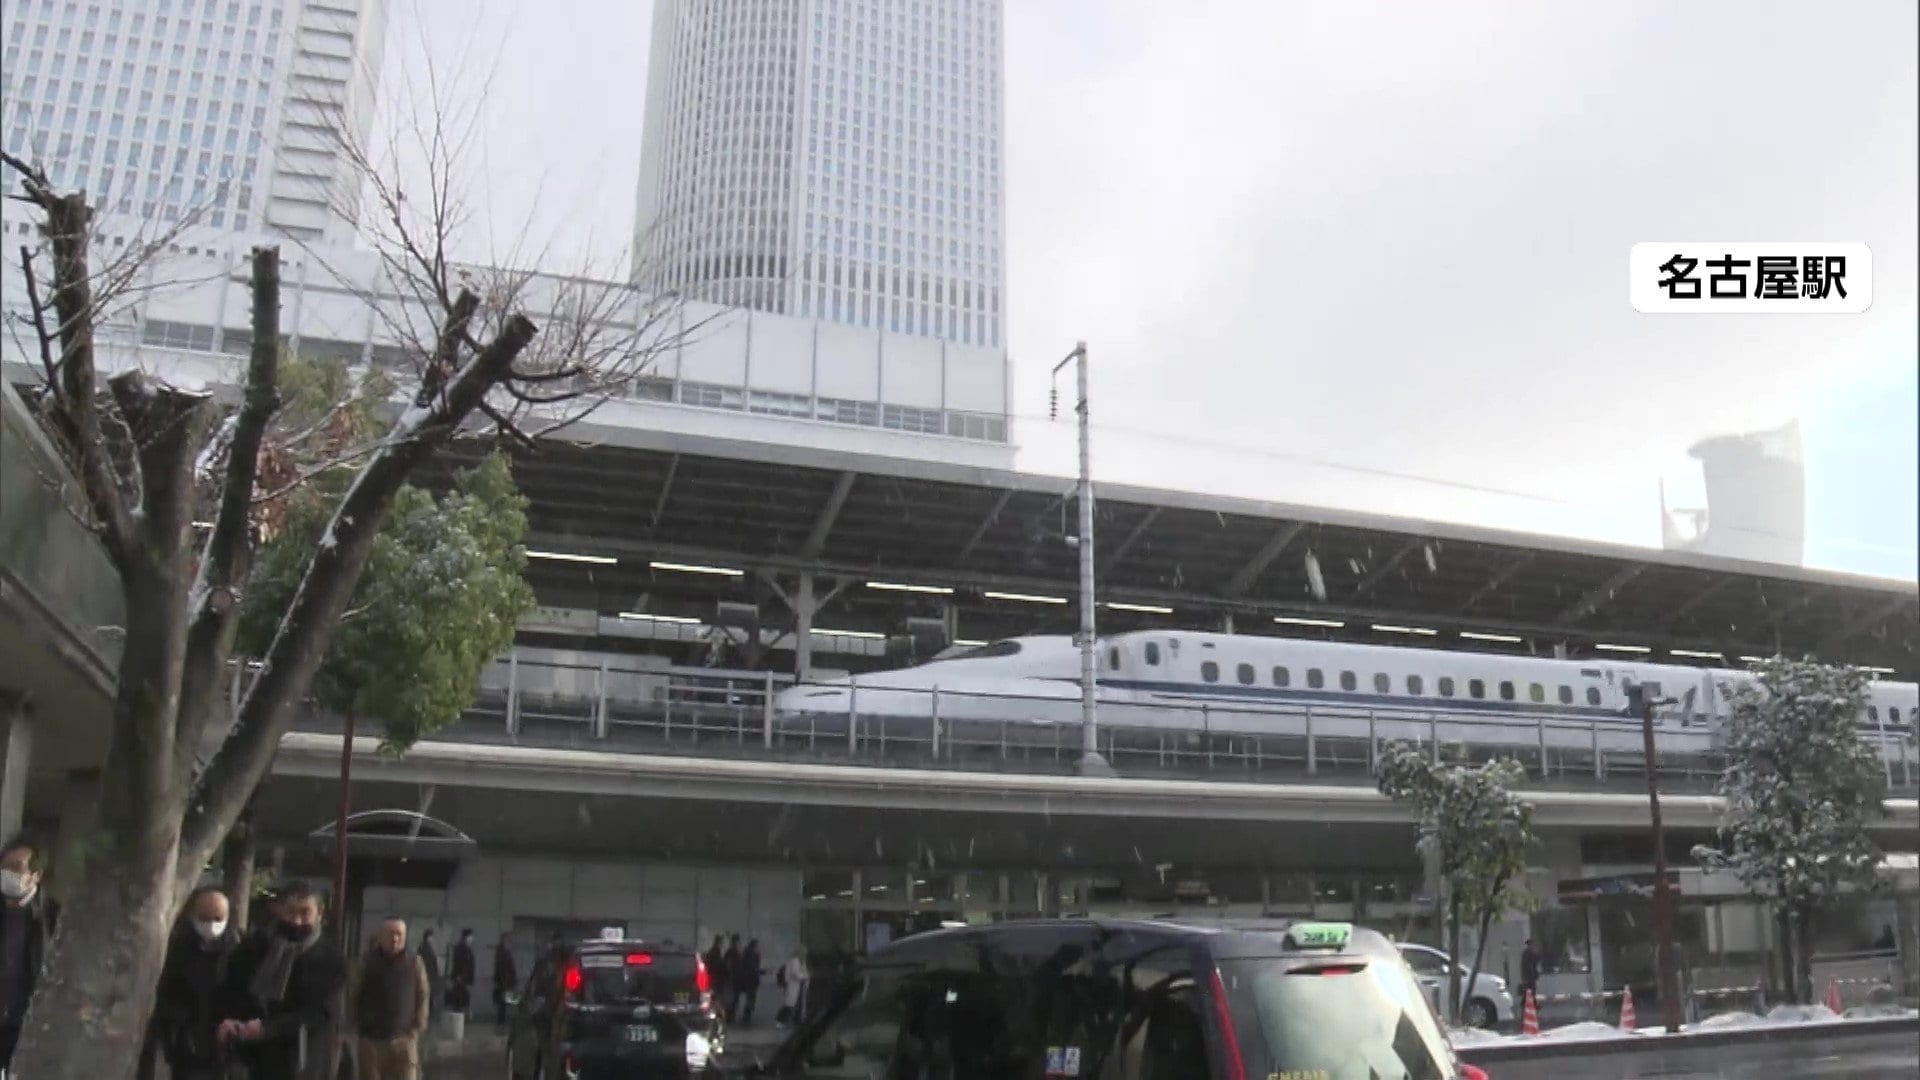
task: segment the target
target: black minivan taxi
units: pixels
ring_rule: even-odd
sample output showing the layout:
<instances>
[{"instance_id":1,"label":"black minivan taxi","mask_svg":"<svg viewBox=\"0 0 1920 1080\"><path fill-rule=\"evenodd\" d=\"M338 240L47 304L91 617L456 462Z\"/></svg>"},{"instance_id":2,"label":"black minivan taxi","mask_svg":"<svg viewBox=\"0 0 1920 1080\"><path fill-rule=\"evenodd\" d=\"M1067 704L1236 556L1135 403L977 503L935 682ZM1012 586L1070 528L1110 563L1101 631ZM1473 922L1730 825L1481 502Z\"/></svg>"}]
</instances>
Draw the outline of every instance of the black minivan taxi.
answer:
<instances>
[{"instance_id":1,"label":"black minivan taxi","mask_svg":"<svg viewBox=\"0 0 1920 1080\"><path fill-rule=\"evenodd\" d=\"M692 948L636 940L604 939L584 942L542 959L520 992L510 998L513 1010L506 1051L508 1080L646 1080L707 1075L717 1039L711 1003L709 975L701 958Z\"/></svg>"},{"instance_id":2,"label":"black minivan taxi","mask_svg":"<svg viewBox=\"0 0 1920 1080\"><path fill-rule=\"evenodd\" d=\"M1378 933L1341 923L1275 921L1256 929L1194 923L1093 919L1020 920L909 937L871 955L838 998L764 1061L753 1061L744 1072L784 1080L894 1080L899 1077L956 1080L1450 1080L1485 1075L1458 1062L1419 984L1394 946Z\"/></svg>"}]
</instances>

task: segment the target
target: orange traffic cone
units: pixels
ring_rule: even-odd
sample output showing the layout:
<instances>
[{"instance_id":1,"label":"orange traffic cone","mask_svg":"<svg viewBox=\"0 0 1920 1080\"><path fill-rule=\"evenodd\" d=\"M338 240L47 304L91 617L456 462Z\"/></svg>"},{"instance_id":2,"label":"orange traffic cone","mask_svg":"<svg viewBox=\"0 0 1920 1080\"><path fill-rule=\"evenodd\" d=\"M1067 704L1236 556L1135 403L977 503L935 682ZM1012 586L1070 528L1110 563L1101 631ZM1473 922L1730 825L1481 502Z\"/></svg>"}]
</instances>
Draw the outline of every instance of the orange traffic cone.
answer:
<instances>
[{"instance_id":1,"label":"orange traffic cone","mask_svg":"<svg viewBox=\"0 0 1920 1080\"><path fill-rule=\"evenodd\" d=\"M1631 988L1627 986L1624 990L1619 1026L1621 1030L1632 1031L1636 1029L1637 1021Z\"/></svg>"},{"instance_id":2,"label":"orange traffic cone","mask_svg":"<svg viewBox=\"0 0 1920 1080\"><path fill-rule=\"evenodd\" d=\"M1530 989L1525 992L1523 1007L1523 1022L1522 1035L1538 1036L1541 1032L1537 1011L1534 992Z\"/></svg>"},{"instance_id":3,"label":"orange traffic cone","mask_svg":"<svg viewBox=\"0 0 1920 1080\"><path fill-rule=\"evenodd\" d=\"M1836 1014L1842 1014L1843 1010L1840 991L1836 980L1830 979L1829 990L1826 999L1826 1004L1829 1009Z\"/></svg>"}]
</instances>

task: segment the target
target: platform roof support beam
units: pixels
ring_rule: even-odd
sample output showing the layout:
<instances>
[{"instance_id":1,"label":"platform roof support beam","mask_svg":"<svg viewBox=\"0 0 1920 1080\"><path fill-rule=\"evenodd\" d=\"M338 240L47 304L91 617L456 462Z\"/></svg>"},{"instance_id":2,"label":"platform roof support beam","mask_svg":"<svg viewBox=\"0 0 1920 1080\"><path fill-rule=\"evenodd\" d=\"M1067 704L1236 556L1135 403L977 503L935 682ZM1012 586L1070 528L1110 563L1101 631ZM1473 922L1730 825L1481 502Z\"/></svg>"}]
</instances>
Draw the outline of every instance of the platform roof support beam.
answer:
<instances>
[{"instance_id":1,"label":"platform roof support beam","mask_svg":"<svg viewBox=\"0 0 1920 1080\"><path fill-rule=\"evenodd\" d=\"M969 557L990 528L998 519L1014 495L1013 489L1005 489L999 494L992 508L973 532L957 557L957 561L964 561Z\"/></svg>"},{"instance_id":2,"label":"platform roof support beam","mask_svg":"<svg viewBox=\"0 0 1920 1080\"><path fill-rule=\"evenodd\" d=\"M1869 630L1915 602L1915 598L1909 594L1895 597L1872 609L1869 613L1846 624L1842 629L1823 640L1818 647L1818 653L1828 657L1837 652L1853 637Z\"/></svg>"},{"instance_id":3,"label":"platform roof support beam","mask_svg":"<svg viewBox=\"0 0 1920 1080\"><path fill-rule=\"evenodd\" d=\"M824 550L826 542L857 477L853 470L840 472L827 502L819 514L803 548L803 555L808 559L818 558Z\"/></svg>"},{"instance_id":4,"label":"platform roof support beam","mask_svg":"<svg viewBox=\"0 0 1920 1080\"><path fill-rule=\"evenodd\" d=\"M1258 578L1306 528L1305 522L1295 522L1279 528L1262 548L1229 579L1223 591L1227 597L1242 597Z\"/></svg>"},{"instance_id":5,"label":"platform roof support beam","mask_svg":"<svg viewBox=\"0 0 1920 1080\"><path fill-rule=\"evenodd\" d=\"M1730 577L1723 577L1700 589L1670 613L1668 619L1677 621L1690 613L1702 603L1716 595L1736 580Z\"/></svg>"},{"instance_id":6,"label":"platform roof support beam","mask_svg":"<svg viewBox=\"0 0 1920 1080\"><path fill-rule=\"evenodd\" d=\"M1149 509L1141 519L1113 549L1106 557L1105 564L1101 571L1103 577L1112 571L1162 513L1163 508L1155 506Z\"/></svg>"},{"instance_id":7,"label":"platform roof support beam","mask_svg":"<svg viewBox=\"0 0 1920 1080\"><path fill-rule=\"evenodd\" d=\"M669 460L667 470L653 508L650 519L651 526L657 528L673 488L681 455L674 453Z\"/></svg>"},{"instance_id":8,"label":"platform roof support beam","mask_svg":"<svg viewBox=\"0 0 1920 1080\"><path fill-rule=\"evenodd\" d=\"M1496 591L1513 576L1533 561L1533 555L1521 555L1512 560L1472 593L1461 606L1459 613L1463 615L1467 614L1482 601Z\"/></svg>"},{"instance_id":9,"label":"platform roof support beam","mask_svg":"<svg viewBox=\"0 0 1920 1080\"><path fill-rule=\"evenodd\" d=\"M1421 538L1414 538L1399 548L1384 562L1371 572L1357 584L1352 594L1356 599L1365 595L1381 582L1409 556L1423 548L1429 542Z\"/></svg>"},{"instance_id":10,"label":"platform roof support beam","mask_svg":"<svg viewBox=\"0 0 1920 1080\"><path fill-rule=\"evenodd\" d=\"M1591 615L1608 602L1616 591L1640 575L1646 569L1646 565L1637 563L1625 567L1584 595L1555 619L1555 623L1571 623Z\"/></svg>"}]
</instances>

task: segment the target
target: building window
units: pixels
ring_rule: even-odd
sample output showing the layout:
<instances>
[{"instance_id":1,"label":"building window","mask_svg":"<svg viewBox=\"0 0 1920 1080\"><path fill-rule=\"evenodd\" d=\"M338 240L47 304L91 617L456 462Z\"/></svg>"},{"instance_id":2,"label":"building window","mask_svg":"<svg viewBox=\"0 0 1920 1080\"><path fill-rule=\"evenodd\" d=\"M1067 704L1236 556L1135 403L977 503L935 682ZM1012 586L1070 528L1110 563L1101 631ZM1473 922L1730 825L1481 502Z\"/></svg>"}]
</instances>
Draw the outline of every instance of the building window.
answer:
<instances>
[{"instance_id":1,"label":"building window","mask_svg":"<svg viewBox=\"0 0 1920 1080\"><path fill-rule=\"evenodd\" d=\"M1290 682L1290 676L1289 669L1283 666L1275 666L1272 670L1272 676L1273 684L1278 687L1287 687Z\"/></svg>"},{"instance_id":2,"label":"building window","mask_svg":"<svg viewBox=\"0 0 1920 1080\"><path fill-rule=\"evenodd\" d=\"M1307 675L1307 682L1310 689L1321 689L1324 685L1324 676L1320 668L1309 668Z\"/></svg>"},{"instance_id":3,"label":"building window","mask_svg":"<svg viewBox=\"0 0 1920 1080\"><path fill-rule=\"evenodd\" d=\"M1357 677L1353 671L1342 671L1340 677L1340 688L1344 691L1351 692L1357 690Z\"/></svg>"},{"instance_id":4,"label":"building window","mask_svg":"<svg viewBox=\"0 0 1920 1080\"><path fill-rule=\"evenodd\" d=\"M1219 677L1219 668L1216 662L1210 660L1204 662L1201 666L1201 673L1204 681L1210 683L1217 682Z\"/></svg>"},{"instance_id":5,"label":"building window","mask_svg":"<svg viewBox=\"0 0 1920 1080\"><path fill-rule=\"evenodd\" d=\"M1237 665L1236 674L1239 682L1244 685L1252 685L1255 680L1255 669L1251 663L1241 663Z\"/></svg>"}]
</instances>

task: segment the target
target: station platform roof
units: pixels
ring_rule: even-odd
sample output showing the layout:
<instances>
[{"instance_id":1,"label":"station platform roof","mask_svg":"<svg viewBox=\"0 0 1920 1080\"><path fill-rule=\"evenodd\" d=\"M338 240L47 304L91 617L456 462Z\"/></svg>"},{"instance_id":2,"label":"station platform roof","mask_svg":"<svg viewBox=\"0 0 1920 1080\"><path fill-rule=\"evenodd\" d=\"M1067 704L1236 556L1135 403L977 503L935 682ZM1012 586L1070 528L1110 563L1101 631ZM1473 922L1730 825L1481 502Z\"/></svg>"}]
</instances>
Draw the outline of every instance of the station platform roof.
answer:
<instances>
[{"instance_id":1,"label":"station platform roof","mask_svg":"<svg viewBox=\"0 0 1920 1080\"><path fill-rule=\"evenodd\" d=\"M1601 644L1720 653L1727 661L1779 652L1888 668L1911 680L1920 643L1920 598L1914 583L1274 502L1098 483L1095 549L1099 600L1172 611L1101 610L1101 632L1160 626L1216 630L1229 615L1238 633L1313 635L1390 644L1524 652L1564 645L1571 656L1589 655ZM716 600L755 603L777 613L770 585L804 571L846 584L815 622L865 632L898 632L903 615L957 608L957 639L1072 632L1077 592L1076 509L1072 479L847 452L584 424L516 459L517 475L531 502L530 548L614 562L537 561L529 570L542 603L613 613L628 610L710 617ZM744 572L730 576L661 570L656 561ZM950 595L871 589L871 581L955 590ZM483 452L475 443L450 456L443 469ZM1054 598L1058 603L989 597L988 591ZM1276 617L1339 622L1338 627L1276 622ZM1515 636L1515 642L1460 637L1461 632Z\"/></svg>"}]
</instances>

